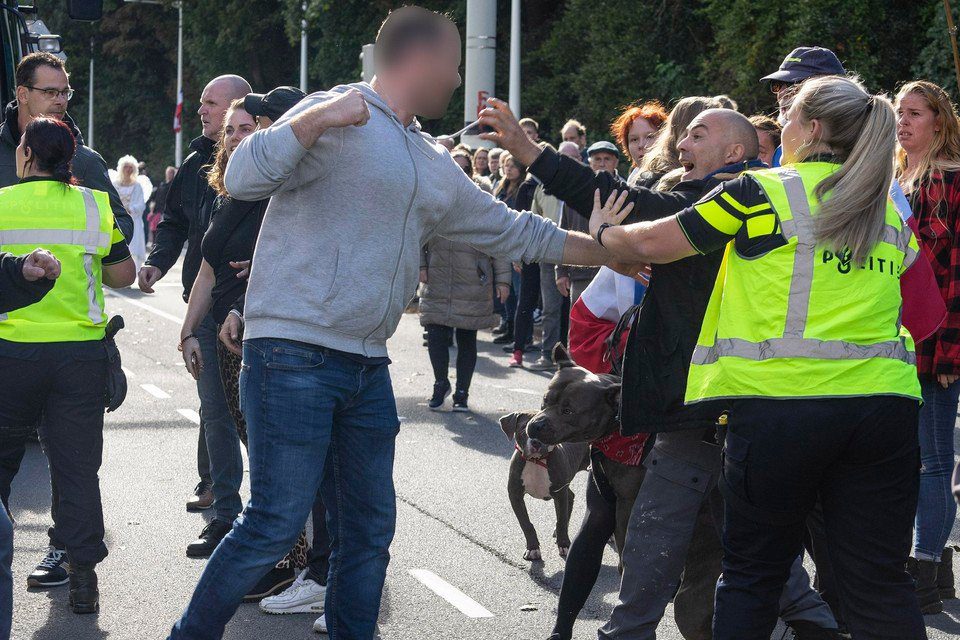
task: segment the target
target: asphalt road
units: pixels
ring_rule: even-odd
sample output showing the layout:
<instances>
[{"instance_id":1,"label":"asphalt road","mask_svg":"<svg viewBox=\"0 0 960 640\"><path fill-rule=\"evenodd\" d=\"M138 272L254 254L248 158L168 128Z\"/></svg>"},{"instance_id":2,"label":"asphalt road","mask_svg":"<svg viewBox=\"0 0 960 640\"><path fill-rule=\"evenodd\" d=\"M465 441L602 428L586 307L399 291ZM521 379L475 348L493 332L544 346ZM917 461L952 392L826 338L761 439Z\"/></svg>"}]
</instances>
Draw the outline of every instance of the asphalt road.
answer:
<instances>
[{"instance_id":1,"label":"asphalt road","mask_svg":"<svg viewBox=\"0 0 960 640\"><path fill-rule=\"evenodd\" d=\"M433 380L416 316L406 316L390 345L393 378L402 425L398 443L395 477L399 500L397 529L380 618L380 636L387 640L543 640L551 628L564 565L549 541L555 519L552 503L527 503L544 544L545 563L532 565L522 559L525 543L506 496L507 469L513 446L501 432L495 419L503 413L537 407L549 376L505 367L506 356L484 336L471 396L472 414L432 413L425 406ZM195 384L182 365L176 346L185 306L180 297L179 272L171 272L152 297L130 289L108 297L109 311L122 314L128 327L118 336L130 389L123 408L107 416L101 483L110 556L99 568L102 597L101 614L77 617L68 610L66 588L29 592L24 588L27 575L46 550L49 513L49 475L39 446L31 445L13 490L12 505L16 522L14 567L14 638L40 640L161 640L185 606L205 562L186 558L184 549L204 525L204 515L186 513L184 504L196 482L197 398ZM312 633L313 615L265 616L253 605L242 605L224 637L232 640L301 639L322 637ZM608 547L598 583L574 632L577 639L592 639L615 603L618 581L615 552ZM944 614L927 617L931 638L960 638L960 603L952 601ZM571 533L580 525L586 474L580 474L572 486L577 497ZM664 640L680 639L669 609L657 636Z\"/></svg>"}]
</instances>

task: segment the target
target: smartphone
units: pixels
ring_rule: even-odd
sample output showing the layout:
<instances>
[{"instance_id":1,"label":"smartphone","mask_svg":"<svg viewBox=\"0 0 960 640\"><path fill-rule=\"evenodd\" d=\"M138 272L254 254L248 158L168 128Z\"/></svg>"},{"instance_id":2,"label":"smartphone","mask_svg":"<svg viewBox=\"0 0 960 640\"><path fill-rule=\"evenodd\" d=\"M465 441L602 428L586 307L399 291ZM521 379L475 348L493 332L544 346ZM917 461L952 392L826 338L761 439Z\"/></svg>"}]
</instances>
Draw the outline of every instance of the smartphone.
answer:
<instances>
[{"instance_id":1,"label":"smartphone","mask_svg":"<svg viewBox=\"0 0 960 640\"><path fill-rule=\"evenodd\" d=\"M491 133L496 132L494 128L488 125L480 124L479 121L475 121L454 134L451 134L450 137L455 138L464 135L469 135L473 136L485 133Z\"/></svg>"}]
</instances>

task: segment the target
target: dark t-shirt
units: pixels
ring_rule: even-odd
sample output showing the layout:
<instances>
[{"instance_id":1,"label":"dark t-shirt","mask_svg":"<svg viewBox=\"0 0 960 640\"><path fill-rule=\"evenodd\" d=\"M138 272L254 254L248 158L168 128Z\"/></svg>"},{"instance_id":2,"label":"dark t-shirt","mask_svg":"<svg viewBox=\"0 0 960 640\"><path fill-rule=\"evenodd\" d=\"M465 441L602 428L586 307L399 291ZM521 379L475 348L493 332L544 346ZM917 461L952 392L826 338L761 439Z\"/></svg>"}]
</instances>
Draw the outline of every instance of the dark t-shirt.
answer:
<instances>
[{"instance_id":1,"label":"dark t-shirt","mask_svg":"<svg viewBox=\"0 0 960 640\"><path fill-rule=\"evenodd\" d=\"M222 196L217 198L214 208L212 220L203 238L201 246L202 256L212 267L216 280L211 293L213 300L212 313L217 323L222 324L229 312L231 305L245 293L248 279L236 277L239 270L230 266L230 262L251 260L264 215L269 199L251 202L238 200Z\"/></svg>"}]
</instances>

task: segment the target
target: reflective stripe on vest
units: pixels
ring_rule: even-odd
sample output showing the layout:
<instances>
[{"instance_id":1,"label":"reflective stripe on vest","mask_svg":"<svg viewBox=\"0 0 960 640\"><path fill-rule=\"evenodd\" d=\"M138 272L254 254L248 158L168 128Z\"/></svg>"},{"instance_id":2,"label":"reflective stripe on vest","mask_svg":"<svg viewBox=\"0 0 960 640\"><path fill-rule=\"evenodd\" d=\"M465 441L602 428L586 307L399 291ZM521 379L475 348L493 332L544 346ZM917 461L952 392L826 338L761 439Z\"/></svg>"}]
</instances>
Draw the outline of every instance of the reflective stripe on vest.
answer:
<instances>
[{"instance_id":1,"label":"reflective stripe on vest","mask_svg":"<svg viewBox=\"0 0 960 640\"><path fill-rule=\"evenodd\" d=\"M799 174L794 169L783 169L780 174L793 219L781 220L781 227L787 239L797 238L794 256L794 263L787 304L786 320L783 337L754 342L737 338L715 338L712 346L696 345L691 361L693 365L708 365L716 363L720 357L735 357L756 361L778 358L797 358L829 360L887 358L914 365L916 361L915 353L907 348L905 338L868 345L863 345L837 340L826 341L804 338L806 328L816 252L815 226L804 184ZM905 224L901 230L885 224L883 241L893 245L905 254L904 267L909 266L918 255L909 245L912 232Z\"/></svg>"}]
</instances>

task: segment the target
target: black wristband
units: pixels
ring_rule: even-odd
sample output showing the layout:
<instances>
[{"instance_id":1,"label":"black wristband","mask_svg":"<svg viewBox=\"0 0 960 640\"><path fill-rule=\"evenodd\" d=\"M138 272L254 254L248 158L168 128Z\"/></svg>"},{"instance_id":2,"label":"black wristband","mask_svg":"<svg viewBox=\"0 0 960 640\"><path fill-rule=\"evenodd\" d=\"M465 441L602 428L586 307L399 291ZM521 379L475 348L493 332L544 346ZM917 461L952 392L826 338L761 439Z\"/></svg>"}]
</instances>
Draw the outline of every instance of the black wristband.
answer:
<instances>
[{"instance_id":1,"label":"black wristband","mask_svg":"<svg viewBox=\"0 0 960 640\"><path fill-rule=\"evenodd\" d=\"M602 247L604 247L602 240L602 235L605 230L610 227L615 226L608 223L602 223L599 228L596 235L596 239L598 243Z\"/></svg>"}]
</instances>

